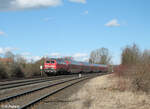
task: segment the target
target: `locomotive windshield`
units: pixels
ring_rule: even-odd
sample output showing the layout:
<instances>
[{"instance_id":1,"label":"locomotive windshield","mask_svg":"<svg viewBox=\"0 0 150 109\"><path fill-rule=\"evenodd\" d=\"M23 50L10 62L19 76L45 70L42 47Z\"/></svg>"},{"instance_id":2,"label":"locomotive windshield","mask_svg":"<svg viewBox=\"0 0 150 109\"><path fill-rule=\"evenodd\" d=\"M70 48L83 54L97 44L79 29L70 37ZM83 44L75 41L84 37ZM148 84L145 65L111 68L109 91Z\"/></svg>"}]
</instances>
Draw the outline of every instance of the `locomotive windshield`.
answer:
<instances>
[{"instance_id":1,"label":"locomotive windshield","mask_svg":"<svg viewBox=\"0 0 150 109\"><path fill-rule=\"evenodd\" d=\"M52 64L56 62L54 61L50 61L51 64L52 62Z\"/></svg>"},{"instance_id":2,"label":"locomotive windshield","mask_svg":"<svg viewBox=\"0 0 150 109\"><path fill-rule=\"evenodd\" d=\"M54 61L46 61L46 63L52 63L52 64L56 62Z\"/></svg>"},{"instance_id":3,"label":"locomotive windshield","mask_svg":"<svg viewBox=\"0 0 150 109\"><path fill-rule=\"evenodd\" d=\"M50 63L50 61L46 61L46 63Z\"/></svg>"}]
</instances>

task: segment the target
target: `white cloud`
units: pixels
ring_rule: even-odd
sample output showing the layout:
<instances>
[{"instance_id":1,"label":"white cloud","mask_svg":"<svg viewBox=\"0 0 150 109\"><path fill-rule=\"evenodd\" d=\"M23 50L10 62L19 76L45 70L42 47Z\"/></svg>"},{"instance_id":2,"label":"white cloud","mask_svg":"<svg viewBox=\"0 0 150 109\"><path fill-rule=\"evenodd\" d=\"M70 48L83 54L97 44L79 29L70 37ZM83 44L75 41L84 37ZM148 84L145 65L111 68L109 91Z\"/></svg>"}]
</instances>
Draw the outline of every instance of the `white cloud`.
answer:
<instances>
[{"instance_id":1,"label":"white cloud","mask_svg":"<svg viewBox=\"0 0 150 109\"><path fill-rule=\"evenodd\" d=\"M85 4L86 2L86 0L69 0L70 2L81 3Z\"/></svg>"},{"instance_id":2,"label":"white cloud","mask_svg":"<svg viewBox=\"0 0 150 109\"><path fill-rule=\"evenodd\" d=\"M32 54L29 52L25 52L20 55L26 56L30 56Z\"/></svg>"},{"instance_id":3,"label":"white cloud","mask_svg":"<svg viewBox=\"0 0 150 109\"><path fill-rule=\"evenodd\" d=\"M5 48L0 48L0 54L5 54L5 53L10 51L11 52L17 50L17 48L7 47Z\"/></svg>"},{"instance_id":4,"label":"white cloud","mask_svg":"<svg viewBox=\"0 0 150 109\"><path fill-rule=\"evenodd\" d=\"M62 0L1 0L0 3L0 10L16 10L23 9L34 8L45 7L49 7L50 6L51 7L58 6L62 4Z\"/></svg>"},{"instance_id":5,"label":"white cloud","mask_svg":"<svg viewBox=\"0 0 150 109\"><path fill-rule=\"evenodd\" d=\"M54 53L47 53L43 56L46 58L59 58L63 56L61 54L57 52L52 52Z\"/></svg>"},{"instance_id":6,"label":"white cloud","mask_svg":"<svg viewBox=\"0 0 150 109\"><path fill-rule=\"evenodd\" d=\"M59 53L51 53L50 56L53 57L60 57L62 55Z\"/></svg>"},{"instance_id":7,"label":"white cloud","mask_svg":"<svg viewBox=\"0 0 150 109\"><path fill-rule=\"evenodd\" d=\"M33 56L32 55L31 60L36 61L40 60L42 57L40 56Z\"/></svg>"},{"instance_id":8,"label":"white cloud","mask_svg":"<svg viewBox=\"0 0 150 109\"><path fill-rule=\"evenodd\" d=\"M55 52L53 53L47 54L43 57L55 58L68 57L73 57L74 60L81 61L87 61L89 56L88 55L87 53L77 53L70 55L63 55L59 53Z\"/></svg>"},{"instance_id":9,"label":"white cloud","mask_svg":"<svg viewBox=\"0 0 150 109\"><path fill-rule=\"evenodd\" d=\"M87 61L88 59L88 54L86 53L74 53L76 54L72 55L73 58L78 61Z\"/></svg>"},{"instance_id":10,"label":"white cloud","mask_svg":"<svg viewBox=\"0 0 150 109\"><path fill-rule=\"evenodd\" d=\"M5 33L2 31L0 31L0 35L4 35Z\"/></svg>"},{"instance_id":11,"label":"white cloud","mask_svg":"<svg viewBox=\"0 0 150 109\"><path fill-rule=\"evenodd\" d=\"M105 26L112 27L117 27L121 25L119 24L117 19L114 19L105 24Z\"/></svg>"},{"instance_id":12,"label":"white cloud","mask_svg":"<svg viewBox=\"0 0 150 109\"><path fill-rule=\"evenodd\" d=\"M20 56L26 60L28 62L34 62L39 60L44 57L40 56L34 56L29 52L23 52L25 53L21 53Z\"/></svg>"},{"instance_id":13,"label":"white cloud","mask_svg":"<svg viewBox=\"0 0 150 109\"><path fill-rule=\"evenodd\" d=\"M73 55L74 58L78 58L88 56L88 54L84 53L77 53Z\"/></svg>"},{"instance_id":14,"label":"white cloud","mask_svg":"<svg viewBox=\"0 0 150 109\"><path fill-rule=\"evenodd\" d=\"M34 62L39 60L43 57L41 56L23 56L22 54L22 57L26 60L28 61L26 62Z\"/></svg>"},{"instance_id":15,"label":"white cloud","mask_svg":"<svg viewBox=\"0 0 150 109\"><path fill-rule=\"evenodd\" d=\"M25 53L21 53L20 56L26 60L28 62L34 62L39 60L43 57L41 56L34 56L29 52L23 52Z\"/></svg>"},{"instance_id":16,"label":"white cloud","mask_svg":"<svg viewBox=\"0 0 150 109\"><path fill-rule=\"evenodd\" d=\"M82 60L82 61L87 62L89 62L89 58L88 57L84 57Z\"/></svg>"}]
</instances>

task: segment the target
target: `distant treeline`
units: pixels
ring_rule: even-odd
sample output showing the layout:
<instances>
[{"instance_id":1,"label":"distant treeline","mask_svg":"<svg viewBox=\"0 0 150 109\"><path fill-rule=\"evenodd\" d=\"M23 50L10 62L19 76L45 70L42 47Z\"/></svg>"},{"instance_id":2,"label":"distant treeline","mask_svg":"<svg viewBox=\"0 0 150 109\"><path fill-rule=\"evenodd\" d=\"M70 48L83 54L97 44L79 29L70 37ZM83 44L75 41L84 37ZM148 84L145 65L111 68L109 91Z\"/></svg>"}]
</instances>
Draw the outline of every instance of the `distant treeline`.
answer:
<instances>
[{"instance_id":1,"label":"distant treeline","mask_svg":"<svg viewBox=\"0 0 150 109\"><path fill-rule=\"evenodd\" d=\"M43 65L44 61L44 58L41 59L37 61L27 62L27 60L25 60L22 56L18 55L14 55L13 53L9 52L5 53L5 54L3 58L1 56L0 61L0 79L11 78L18 78L29 77L40 76L40 65Z\"/></svg>"}]
</instances>

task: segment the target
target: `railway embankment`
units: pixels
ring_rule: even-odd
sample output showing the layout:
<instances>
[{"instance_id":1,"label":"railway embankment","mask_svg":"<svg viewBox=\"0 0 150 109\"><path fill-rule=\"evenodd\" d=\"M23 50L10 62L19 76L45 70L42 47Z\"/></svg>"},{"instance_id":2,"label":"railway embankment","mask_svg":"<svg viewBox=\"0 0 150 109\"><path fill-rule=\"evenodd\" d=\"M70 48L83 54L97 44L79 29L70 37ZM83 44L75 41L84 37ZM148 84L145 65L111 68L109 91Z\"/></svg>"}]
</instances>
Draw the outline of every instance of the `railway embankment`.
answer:
<instances>
[{"instance_id":1,"label":"railway embankment","mask_svg":"<svg viewBox=\"0 0 150 109\"><path fill-rule=\"evenodd\" d=\"M72 101L70 102L69 102L65 105L63 105L62 109L149 109L150 105L150 94L142 92L133 92L129 90L126 90L122 91L117 89L116 87L116 83L118 83L118 78L114 77L111 73L111 75L106 75L98 77L95 78L84 84L82 88L77 92L76 92L71 96L69 97L67 101Z\"/></svg>"}]
</instances>

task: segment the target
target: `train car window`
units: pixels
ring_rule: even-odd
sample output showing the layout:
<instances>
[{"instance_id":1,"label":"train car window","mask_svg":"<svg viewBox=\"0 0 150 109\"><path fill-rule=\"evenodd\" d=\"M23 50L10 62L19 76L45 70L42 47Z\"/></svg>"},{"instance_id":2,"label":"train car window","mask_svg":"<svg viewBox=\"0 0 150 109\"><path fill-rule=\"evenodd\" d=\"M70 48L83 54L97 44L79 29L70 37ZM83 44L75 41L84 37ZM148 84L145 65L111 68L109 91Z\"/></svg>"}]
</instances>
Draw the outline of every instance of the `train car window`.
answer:
<instances>
[{"instance_id":1,"label":"train car window","mask_svg":"<svg viewBox=\"0 0 150 109\"><path fill-rule=\"evenodd\" d=\"M72 60L71 59L71 64L76 65L80 65L79 62Z\"/></svg>"},{"instance_id":2,"label":"train car window","mask_svg":"<svg viewBox=\"0 0 150 109\"><path fill-rule=\"evenodd\" d=\"M62 60L62 64L66 64L65 61Z\"/></svg>"},{"instance_id":3,"label":"train car window","mask_svg":"<svg viewBox=\"0 0 150 109\"><path fill-rule=\"evenodd\" d=\"M50 63L50 61L46 61L46 63Z\"/></svg>"},{"instance_id":4,"label":"train car window","mask_svg":"<svg viewBox=\"0 0 150 109\"><path fill-rule=\"evenodd\" d=\"M83 65L85 66L89 66L91 65L87 62L83 62Z\"/></svg>"},{"instance_id":5,"label":"train car window","mask_svg":"<svg viewBox=\"0 0 150 109\"><path fill-rule=\"evenodd\" d=\"M100 64L99 66L102 67L107 67L107 65Z\"/></svg>"},{"instance_id":6,"label":"train car window","mask_svg":"<svg viewBox=\"0 0 150 109\"><path fill-rule=\"evenodd\" d=\"M61 64L61 61L59 60L57 60L57 64Z\"/></svg>"},{"instance_id":7,"label":"train car window","mask_svg":"<svg viewBox=\"0 0 150 109\"><path fill-rule=\"evenodd\" d=\"M64 62L66 61L62 59L58 59L56 60L58 64L67 64Z\"/></svg>"}]
</instances>

